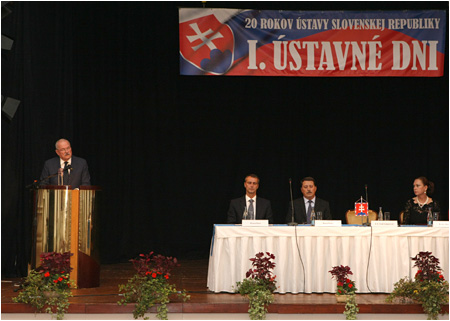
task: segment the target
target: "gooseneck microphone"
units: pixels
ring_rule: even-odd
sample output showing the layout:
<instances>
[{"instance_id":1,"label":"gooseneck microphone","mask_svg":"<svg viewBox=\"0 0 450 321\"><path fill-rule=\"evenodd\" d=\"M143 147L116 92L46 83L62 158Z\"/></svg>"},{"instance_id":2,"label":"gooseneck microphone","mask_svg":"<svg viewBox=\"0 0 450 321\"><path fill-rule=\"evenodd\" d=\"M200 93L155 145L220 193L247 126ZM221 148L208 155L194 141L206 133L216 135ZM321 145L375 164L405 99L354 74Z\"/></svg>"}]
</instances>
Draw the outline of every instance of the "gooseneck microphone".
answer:
<instances>
[{"instance_id":1,"label":"gooseneck microphone","mask_svg":"<svg viewBox=\"0 0 450 321\"><path fill-rule=\"evenodd\" d=\"M289 180L290 189L291 207L291 214L292 214L291 218L291 222L288 223L288 226L297 226L298 224L294 219L294 209L293 200L292 185L292 181L290 177Z\"/></svg>"}]
</instances>

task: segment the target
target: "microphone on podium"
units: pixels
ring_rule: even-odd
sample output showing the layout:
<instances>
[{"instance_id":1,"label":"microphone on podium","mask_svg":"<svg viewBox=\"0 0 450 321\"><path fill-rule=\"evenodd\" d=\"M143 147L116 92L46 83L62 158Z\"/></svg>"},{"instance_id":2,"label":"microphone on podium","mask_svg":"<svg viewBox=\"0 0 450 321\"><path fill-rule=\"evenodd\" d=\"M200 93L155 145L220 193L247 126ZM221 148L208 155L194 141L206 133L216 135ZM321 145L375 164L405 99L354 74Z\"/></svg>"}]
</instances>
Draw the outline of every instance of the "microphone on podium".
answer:
<instances>
[{"instance_id":1,"label":"microphone on podium","mask_svg":"<svg viewBox=\"0 0 450 321\"><path fill-rule=\"evenodd\" d=\"M289 179L290 190L291 206L291 214L292 214L291 218L291 222L288 223L288 226L297 226L298 224L296 221L295 223L294 214L293 195L292 192L292 181L290 177Z\"/></svg>"}]
</instances>

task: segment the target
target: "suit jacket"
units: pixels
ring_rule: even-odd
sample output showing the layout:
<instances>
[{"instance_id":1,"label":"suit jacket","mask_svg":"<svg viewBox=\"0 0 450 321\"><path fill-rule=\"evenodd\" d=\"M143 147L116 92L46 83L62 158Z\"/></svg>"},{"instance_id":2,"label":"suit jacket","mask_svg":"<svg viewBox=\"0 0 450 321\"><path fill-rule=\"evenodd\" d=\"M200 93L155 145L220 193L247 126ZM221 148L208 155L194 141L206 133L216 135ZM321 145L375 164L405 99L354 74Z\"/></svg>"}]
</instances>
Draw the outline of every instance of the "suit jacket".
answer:
<instances>
[{"instance_id":1,"label":"suit jacket","mask_svg":"<svg viewBox=\"0 0 450 321\"><path fill-rule=\"evenodd\" d=\"M303 196L295 200L294 201L294 208L295 222L299 223L299 224L307 222L305 205ZM330 220L332 219L330 211L329 202L316 197L314 209L316 213L319 211L323 213L323 220ZM286 223L292 222L292 207L289 202L288 212L286 218Z\"/></svg>"},{"instance_id":2,"label":"suit jacket","mask_svg":"<svg viewBox=\"0 0 450 321\"><path fill-rule=\"evenodd\" d=\"M70 171L70 174L68 178L68 184L66 185L71 185L73 189L77 188L81 185L90 185L90 176L87 163L85 159L74 156L72 156L71 164L72 168ZM44 179L47 177L54 174L58 173L58 169L60 168L60 157L56 157L46 161L41 175L41 185L58 185L58 176L51 177L50 179Z\"/></svg>"},{"instance_id":3,"label":"suit jacket","mask_svg":"<svg viewBox=\"0 0 450 321\"><path fill-rule=\"evenodd\" d=\"M239 224L242 222L242 218L244 211L246 207L246 200L245 196L235 199L231 200L230 205L228 212L227 219L227 223L232 224ZM268 219L269 223L273 224L273 215L270 201L266 199L262 198L258 196L256 200L256 219Z\"/></svg>"}]
</instances>

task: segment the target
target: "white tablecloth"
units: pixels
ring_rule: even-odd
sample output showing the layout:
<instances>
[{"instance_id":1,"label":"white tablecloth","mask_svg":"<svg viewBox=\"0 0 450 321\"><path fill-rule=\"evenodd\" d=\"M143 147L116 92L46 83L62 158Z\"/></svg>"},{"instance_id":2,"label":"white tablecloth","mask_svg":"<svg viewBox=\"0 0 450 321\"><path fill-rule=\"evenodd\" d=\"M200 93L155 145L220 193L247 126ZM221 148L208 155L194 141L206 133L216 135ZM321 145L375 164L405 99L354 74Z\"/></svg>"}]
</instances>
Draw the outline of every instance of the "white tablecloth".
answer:
<instances>
[{"instance_id":1,"label":"white tablecloth","mask_svg":"<svg viewBox=\"0 0 450 321\"><path fill-rule=\"evenodd\" d=\"M336 283L329 272L333 266L340 265L349 266L354 274L349 277L356 282L357 293L382 292L392 292L395 282L406 276L414 277L416 269L412 267L414 263L411 258L421 251L428 251L438 258L445 278L448 279L449 257L449 228L413 227L362 227L358 226L324 227L274 225L267 227L244 227L237 225L218 225L214 226L209 263L207 285L210 290L216 292L233 292L237 281L241 281L251 266L250 258L260 251L274 253L276 266L274 270L279 293L335 293Z\"/></svg>"}]
</instances>

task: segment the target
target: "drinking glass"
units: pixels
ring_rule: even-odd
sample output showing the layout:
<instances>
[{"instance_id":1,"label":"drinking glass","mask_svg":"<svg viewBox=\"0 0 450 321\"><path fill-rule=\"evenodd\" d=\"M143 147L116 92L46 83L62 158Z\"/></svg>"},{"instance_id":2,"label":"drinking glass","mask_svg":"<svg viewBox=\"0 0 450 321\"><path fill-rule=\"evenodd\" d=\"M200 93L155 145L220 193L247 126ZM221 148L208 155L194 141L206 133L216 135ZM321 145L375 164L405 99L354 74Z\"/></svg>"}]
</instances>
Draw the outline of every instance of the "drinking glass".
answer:
<instances>
[{"instance_id":1,"label":"drinking glass","mask_svg":"<svg viewBox=\"0 0 450 321\"><path fill-rule=\"evenodd\" d=\"M439 221L440 212L433 212L433 221Z\"/></svg>"},{"instance_id":2,"label":"drinking glass","mask_svg":"<svg viewBox=\"0 0 450 321\"><path fill-rule=\"evenodd\" d=\"M318 211L317 213L316 211L316 220L323 220L323 216L322 212Z\"/></svg>"},{"instance_id":3,"label":"drinking glass","mask_svg":"<svg viewBox=\"0 0 450 321\"><path fill-rule=\"evenodd\" d=\"M385 212L384 215L384 220L389 221L390 219L390 212Z\"/></svg>"}]
</instances>

